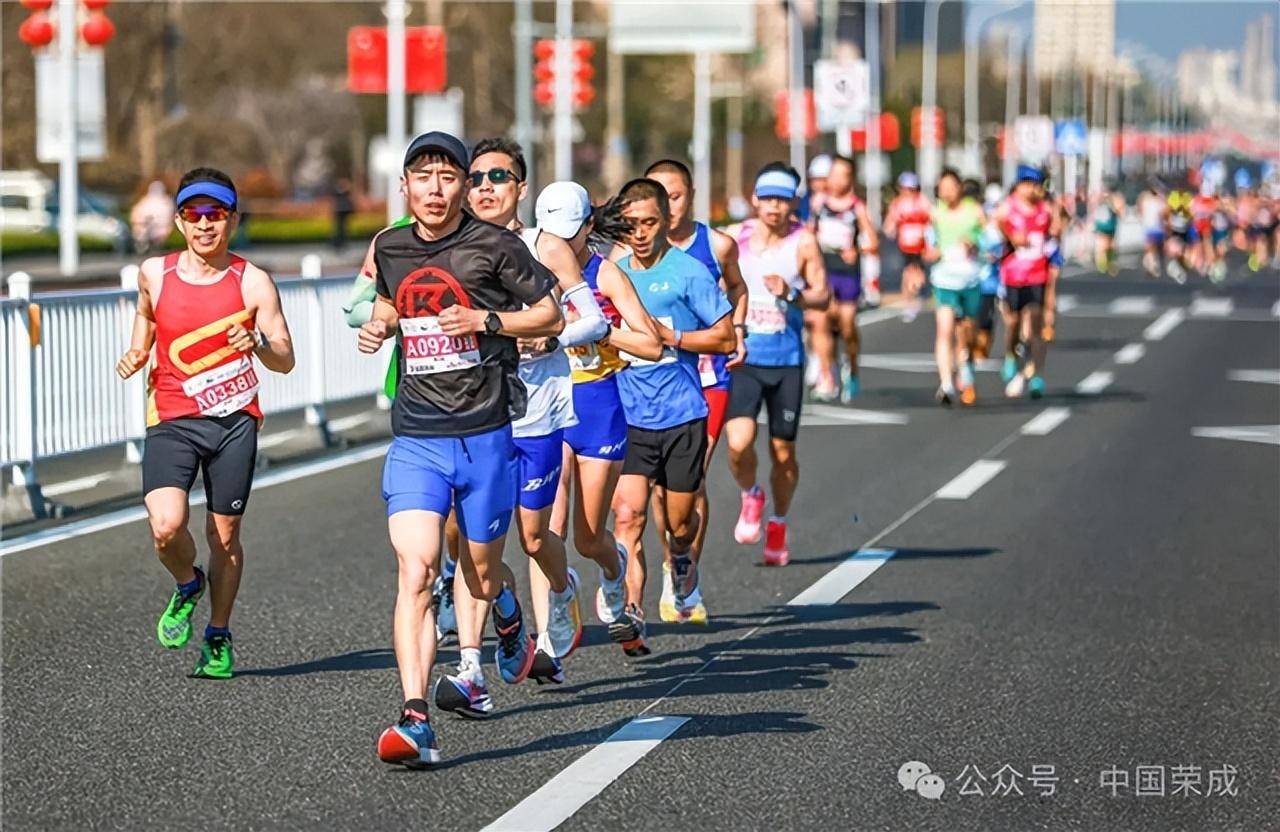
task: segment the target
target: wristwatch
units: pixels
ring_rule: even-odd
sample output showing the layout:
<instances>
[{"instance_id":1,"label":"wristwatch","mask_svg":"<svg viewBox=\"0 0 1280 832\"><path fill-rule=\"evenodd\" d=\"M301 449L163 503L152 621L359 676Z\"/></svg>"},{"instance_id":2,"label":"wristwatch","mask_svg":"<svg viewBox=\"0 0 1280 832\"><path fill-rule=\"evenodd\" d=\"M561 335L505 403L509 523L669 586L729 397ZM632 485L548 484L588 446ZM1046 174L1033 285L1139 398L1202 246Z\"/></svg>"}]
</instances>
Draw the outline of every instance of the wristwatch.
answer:
<instances>
[{"instance_id":1,"label":"wristwatch","mask_svg":"<svg viewBox=\"0 0 1280 832\"><path fill-rule=\"evenodd\" d=\"M501 320L496 312L490 311L486 317L484 323L485 332L489 335L498 335L502 328Z\"/></svg>"},{"instance_id":2,"label":"wristwatch","mask_svg":"<svg viewBox=\"0 0 1280 832\"><path fill-rule=\"evenodd\" d=\"M255 349L266 349L269 345L269 340L260 329L255 329L256 343Z\"/></svg>"},{"instance_id":3,"label":"wristwatch","mask_svg":"<svg viewBox=\"0 0 1280 832\"><path fill-rule=\"evenodd\" d=\"M545 352L549 354L553 353L560 348L560 343L557 337L551 336L545 340Z\"/></svg>"}]
</instances>

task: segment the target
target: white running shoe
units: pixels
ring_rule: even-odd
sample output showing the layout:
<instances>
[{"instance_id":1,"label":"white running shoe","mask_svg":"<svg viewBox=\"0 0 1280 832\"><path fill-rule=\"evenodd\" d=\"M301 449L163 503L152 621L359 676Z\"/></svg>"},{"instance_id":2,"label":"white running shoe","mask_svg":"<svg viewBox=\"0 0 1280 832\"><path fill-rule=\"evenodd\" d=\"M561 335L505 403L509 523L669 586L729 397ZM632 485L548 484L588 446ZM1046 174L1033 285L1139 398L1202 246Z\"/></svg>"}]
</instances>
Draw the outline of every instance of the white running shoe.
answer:
<instances>
[{"instance_id":1,"label":"white running shoe","mask_svg":"<svg viewBox=\"0 0 1280 832\"><path fill-rule=\"evenodd\" d=\"M1005 396L1011 398L1019 398L1023 395L1026 384L1026 376L1022 373L1018 373L1008 382L1005 388Z\"/></svg>"},{"instance_id":2,"label":"white running shoe","mask_svg":"<svg viewBox=\"0 0 1280 832\"><path fill-rule=\"evenodd\" d=\"M558 600L556 593L550 592L549 618L546 635L551 655L560 660L567 659L577 647L582 635L582 618L580 604L578 598L579 576L571 566L568 570L569 591L567 597Z\"/></svg>"},{"instance_id":3,"label":"white running shoe","mask_svg":"<svg viewBox=\"0 0 1280 832\"><path fill-rule=\"evenodd\" d=\"M613 581L608 580L601 571L601 581L596 600L596 610L597 618L604 624L609 625L613 624L621 618L625 610L625 581L628 555L625 548L620 542L617 546L620 564L620 571L617 579Z\"/></svg>"}]
</instances>

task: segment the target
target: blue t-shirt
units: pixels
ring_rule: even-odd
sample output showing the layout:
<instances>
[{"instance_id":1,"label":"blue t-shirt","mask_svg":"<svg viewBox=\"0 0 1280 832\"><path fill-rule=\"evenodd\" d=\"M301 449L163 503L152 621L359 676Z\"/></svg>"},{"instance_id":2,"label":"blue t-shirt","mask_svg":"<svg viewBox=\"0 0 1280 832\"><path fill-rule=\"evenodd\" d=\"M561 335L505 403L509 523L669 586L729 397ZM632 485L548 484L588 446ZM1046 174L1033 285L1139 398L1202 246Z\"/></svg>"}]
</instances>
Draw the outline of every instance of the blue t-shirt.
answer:
<instances>
[{"instance_id":1,"label":"blue t-shirt","mask_svg":"<svg viewBox=\"0 0 1280 832\"><path fill-rule=\"evenodd\" d=\"M720 265L715 255L711 242L711 229L703 223L695 222L695 233L689 245L682 250L706 266L714 279L719 280L722 276ZM731 381L730 373L727 367L728 355L707 355L700 359L700 383L704 388L715 389L728 389Z\"/></svg>"},{"instance_id":2,"label":"blue t-shirt","mask_svg":"<svg viewBox=\"0 0 1280 832\"><path fill-rule=\"evenodd\" d=\"M706 417L708 411L699 380L698 355L668 346L657 362L622 354L632 363L618 375L619 393L629 425L648 430L662 430ZM658 263L648 270L637 269L629 255L618 264L633 284L639 298L650 315L669 328L683 332L708 329L732 310L709 270L695 258L671 246Z\"/></svg>"}]
</instances>

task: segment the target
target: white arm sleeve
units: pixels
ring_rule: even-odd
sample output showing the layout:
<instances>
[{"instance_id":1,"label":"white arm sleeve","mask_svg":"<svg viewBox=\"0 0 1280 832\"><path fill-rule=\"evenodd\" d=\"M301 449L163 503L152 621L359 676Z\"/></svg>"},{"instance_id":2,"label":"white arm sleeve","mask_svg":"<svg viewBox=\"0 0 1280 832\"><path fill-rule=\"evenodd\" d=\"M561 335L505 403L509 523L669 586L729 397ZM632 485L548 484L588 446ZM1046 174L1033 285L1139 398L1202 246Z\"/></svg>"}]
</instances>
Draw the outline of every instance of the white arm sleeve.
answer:
<instances>
[{"instance_id":1,"label":"white arm sleeve","mask_svg":"<svg viewBox=\"0 0 1280 832\"><path fill-rule=\"evenodd\" d=\"M584 281L565 292L561 300L562 307L571 302L579 318L566 324L558 339L562 346L571 347L598 341L608 333L609 327L589 285Z\"/></svg>"}]
</instances>

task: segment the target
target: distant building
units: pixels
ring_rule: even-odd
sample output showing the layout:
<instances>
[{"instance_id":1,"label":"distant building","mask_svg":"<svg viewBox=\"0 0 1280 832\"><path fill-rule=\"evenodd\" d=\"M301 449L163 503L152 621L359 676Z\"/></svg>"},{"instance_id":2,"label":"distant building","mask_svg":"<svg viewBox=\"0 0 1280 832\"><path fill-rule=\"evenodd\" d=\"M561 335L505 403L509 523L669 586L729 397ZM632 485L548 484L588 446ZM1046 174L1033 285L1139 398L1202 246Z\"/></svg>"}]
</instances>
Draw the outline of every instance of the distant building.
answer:
<instances>
[{"instance_id":1,"label":"distant building","mask_svg":"<svg viewBox=\"0 0 1280 832\"><path fill-rule=\"evenodd\" d=\"M1034 45L1036 72L1043 77L1070 71L1100 71L1111 65L1115 58L1115 0L1035 0Z\"/></svg>"},{"instance_id":2,"label":"distant building","mask_svg":"<svg viewBox=\"0 0 1280 832\"><path fill-rule=\"evenodd\" d=\"M1241 90L1246 97L1261 102L1272 102L1276 100L1277 86L1277 74L1275 50L1275 28L1274 18L1269 14L1265 14L1247 28L1241 71L1240 84Z\"/></svg>"}]
</instances>

